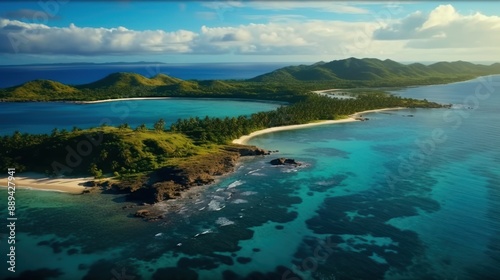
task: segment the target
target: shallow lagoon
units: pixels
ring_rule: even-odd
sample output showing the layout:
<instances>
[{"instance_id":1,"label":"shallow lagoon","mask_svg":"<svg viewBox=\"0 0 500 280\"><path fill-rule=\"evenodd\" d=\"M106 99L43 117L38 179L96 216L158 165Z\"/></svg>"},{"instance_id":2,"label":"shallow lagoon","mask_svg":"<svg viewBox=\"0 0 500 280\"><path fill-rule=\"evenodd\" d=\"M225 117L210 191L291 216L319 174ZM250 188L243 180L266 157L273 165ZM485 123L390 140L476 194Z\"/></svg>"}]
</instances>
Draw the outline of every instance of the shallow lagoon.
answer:
<instances>
[{"instance_id":1,"label":"shallow lagoon","mask_svg":"<svg viewBox=\"0 0 500 280\"><path fill-rule=\"evenodd\" d=\"M162 118L166 121L167 126L181 118L198 117L202 118L207 116L224 118L250 114L263 111L270 111L275 109L280 105L276 103L222 99L197 99L171 98L167 99L135 100L106 102L101 103L83 104L56 102L34 102L12 103L0 103L0 135L12 134L16 130L33 133L50 133L54 128L71 130L75 126L82 128L96 127L104 123L116 126L127 122L132 128L144 123L151 128L155 122Z\"/></svg>"},{"instance_id":2,"label":"shallow lagoon","mask_svg":"<svg viewBox=\"0 0 500 280\"><path fill-rule=\"evenodd\" d=\"M481 100L476 110L460 111L456 109L406 110L367 114L371 121L314 127L306 129L273 133L254 138L250 143L264 148L280 150L279 156L292 157L304 163L301 168L273 167L267 164L269 156L243 160L236 172L223 178L216 184L195 190L183 200L166 202L156 205L167 213L166 219L158 223L146 223L128 216L136 209L124 209L121 195L73 195L20 189L17 195L19 221L18 236L18 275L29 270L37 270L36 274L59 275L53 279L110 279L118 276L133 276L137 279L185 279L273 279L293 279L295 273L301 278L330 279L495 279L500 275L500 230L499 213L500 151L497 146L500 139L500 117L495 109L500 105L500 89L497 85L487 100ZM422 91L427 99L433 100L433 91L441 102L459 103L475 91L478 80L462 83L408 89L397 94L418 97ZM427 141L435 129L441 129L448 138L428 150L423 162L407 160L411 153L423 151L418 143ZM458 116L466 114L457 128L454 122L447 122L443 116ZM6 195L3 189L0 193L3 201ZM397 180L389 180L391 173Z\"/></svg>"}]
</instances>

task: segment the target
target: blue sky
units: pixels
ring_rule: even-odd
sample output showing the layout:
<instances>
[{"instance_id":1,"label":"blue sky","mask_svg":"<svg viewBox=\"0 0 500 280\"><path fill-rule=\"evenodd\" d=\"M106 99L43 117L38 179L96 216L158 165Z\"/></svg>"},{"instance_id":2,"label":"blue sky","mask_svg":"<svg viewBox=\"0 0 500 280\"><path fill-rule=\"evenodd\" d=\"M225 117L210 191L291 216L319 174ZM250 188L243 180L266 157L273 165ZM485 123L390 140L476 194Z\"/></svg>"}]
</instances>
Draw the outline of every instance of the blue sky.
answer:
<instances>
[{"instance_id":1,"label":"blue sky","mask_svg":"<svg viewBox=\"0 0 500 280\"><path fill-rule=\"evenodd\" d=\"M346 58L352 56L386 58L402 61L439 61L443 60L500 61L500 4L493 2L434 2L392 2L374 1L336 2L235 1L178 1L111 1L107 2L59 0L41 0L37 1L0 1L0 64L52 63L71 62L155 61L176 63L213 62L311 62Z\"/></svg>"}]
</instances>

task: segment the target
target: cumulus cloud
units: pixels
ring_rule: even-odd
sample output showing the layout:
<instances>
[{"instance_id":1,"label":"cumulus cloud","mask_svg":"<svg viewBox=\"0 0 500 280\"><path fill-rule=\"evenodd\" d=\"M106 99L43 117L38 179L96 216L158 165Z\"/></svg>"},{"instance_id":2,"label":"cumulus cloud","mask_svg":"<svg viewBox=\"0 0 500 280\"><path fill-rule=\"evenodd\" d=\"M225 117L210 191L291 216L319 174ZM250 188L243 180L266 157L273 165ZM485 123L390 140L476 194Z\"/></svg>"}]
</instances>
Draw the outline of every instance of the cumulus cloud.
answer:
<instances>
[{"instance_id":1,"label":"cumulus cloud","mask_svg":"<svg viewBox=\"0 0 500 280\"><path fill-rule=\"evenodd\" d=\"M150 54L158 53L163 54L173 53L216 54L228 53L239 54L329 54L337 52L340 44L344 45L358 42L361 36L365 41L371 36L372 28L367 31L366 27L371 25L358 22L353 23L337 21L313 21L271 22L264 24L251 24L223 27L215 27L203 26L196 32L183 30L168 32L161 30L150 30L140 31L130 30L124 27L106 28L79 27L72 24L68 27L52 27L42 24L28 23L14 20L0 19L0 53L88 55L139 54L143 53Z\"/></svg>"},{"instance_id":2,"label":"cumulus cloud","mask_svg":"<svg viewBox=\"0 0 500 280\"><path fill-rule=\"evenodd\" d=\"M451 5L440 5L427 15L420 12L414 13L400 20L378 29L374 33L374 38L378 40L407 40L406 47L413 48L479 48L496 47L500 46L500 17L496 16L488 16L478 13L467 15L462 15Z\"/></svg>"},{"instance_id":3,"label":"cumulus cloud","mask_svg":"<svg viewBox=\"0 0 500 280\"><path fill-rule=\"evenodd\" d=\"M72 24L68 27L52 27L42 24L27 23L15 20L0 19L0 53L17 53L50 54L90 55L111 54L152 53L182 53L190 51L190 43L197 35L193 31L179 30L172 32L166 32L162 30L154 30L138 31L130 30L124 27L110 28L100 28L78 27Z\"/></svg>"},{"instance_id":4,"label":"cumulus cloud","mask_svg":"<svg viewBox=\"0 0 500 280\"><path fill-rule=\"evenodd\" d=\"M0 53L50 54L95 56L102 55L167 54L235 54L258 55L306 55L346 57L351 56L377 56L394 57L409 50L421 49L423 54L426 48L453 48L458 51L474 48L479 51L488 49L488 53L500 45L500 17L479 14L462 15L449 5L438 7L430 13L415 12L401 19L392 19L382 22L375 20L363 22L354 22L327 20L307 20L299 16L269 21L261 24L252 23L232 26L203 26L196 30L174 30L169 32L162 30L131 30L124 27L106 28L80 27L73 25L66 27L52 27L47 25L0 18ZM223 2L213 2L212 5L228 4Z\"/></svg>"},{"instance_id":5,"label":"cumulus cloud","mask_svg":"<svg viewBox=\"0 0 500 280\"><path fill-rule=\"evenodd\" d=\"M373 28L369 23L313 20L315 21L277 22L271 22L264 24L250 24L233 27L211 27L203 26L193 43L193 52L198 53L212 53L255 54L271 55L314 54L343 54L356 49L366 51L366 43L362 47L359 43L365 43L370 40ZM357 47L345 48L344 45L357 45Z\"/></svg>"}]
</instances>

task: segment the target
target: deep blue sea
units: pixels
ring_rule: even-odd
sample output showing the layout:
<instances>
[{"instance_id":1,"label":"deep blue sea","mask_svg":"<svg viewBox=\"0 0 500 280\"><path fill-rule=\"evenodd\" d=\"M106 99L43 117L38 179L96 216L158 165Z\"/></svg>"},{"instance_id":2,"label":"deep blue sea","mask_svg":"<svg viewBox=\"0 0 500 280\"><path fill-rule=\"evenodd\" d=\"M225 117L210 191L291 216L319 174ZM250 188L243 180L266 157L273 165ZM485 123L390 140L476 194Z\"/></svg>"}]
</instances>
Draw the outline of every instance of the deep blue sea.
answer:
<instances>
[{"instance_id":1,"label":"deep blue sea","mask_svg":"<svg viewBox=\"0 0 500 280\"><path fill-rule=\"evenodd\" d=\"M174 77L186 80L193 79L201 80L218 79L247 79L290 65L290 63L215 63L193 64L170 64L152 63L130 64L77 64L55 65L28 65L0 66L0 88L15 86L36 79L45 79L52 80L67 84L76 85L88 83L101 79L112 73L119 72L128 72L137 73L149 78L161 73Z\"/></svg>"},{"instance_id":2,"label":"deep blue sea","mask_svg":"<svg viewBox=\"0 0 500 280\"><path fill-rule=\"evenodd\" d=\"M298 130L277 132L253 138L250 143L268 149L279 150L279 154L244 159L234 173L221 178L218 183L193 190L183 199L159 203L155 207L165 212L166 218L160 222L147 222L131 217L137 208L121 208L128 204L122 195L100 194L75 195L22 189L16 192L17 213L16 274L8 272L5 260L7 231L1 230L2 277L35 279L294 279L500 279L500 113L500 75L453 84L410 88L393 92L402 96L420 98L454 104L453 109L409 109L368 114L370 121L320 126ZM291 157L303 163L300 167L273 167L267 163L274 157ZM0 189L0 209L6 214L6 190Z\"/></svg>"}]
</instances>

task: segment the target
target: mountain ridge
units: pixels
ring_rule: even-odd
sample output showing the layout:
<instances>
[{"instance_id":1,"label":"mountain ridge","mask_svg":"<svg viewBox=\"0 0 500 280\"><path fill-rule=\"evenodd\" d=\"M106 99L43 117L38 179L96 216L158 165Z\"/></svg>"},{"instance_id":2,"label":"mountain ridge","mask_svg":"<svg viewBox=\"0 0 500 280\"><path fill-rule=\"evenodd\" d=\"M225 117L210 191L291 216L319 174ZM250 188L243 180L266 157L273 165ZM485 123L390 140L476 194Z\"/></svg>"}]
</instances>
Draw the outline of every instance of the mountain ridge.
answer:
<instances>
[{"instance_id":1,"label":"mountain ridge","mask_svg":"<svg viewBox=\"0 0 500 280\"><path fill-rule=\"evenodd\" d=\"M475 64L468 62L461 61L449 62L437 62L426 66L420 63L414 63L406 65L389 59L382 60L374 58L364 58L360 59L351 57L343 60L336 60L325 63L315 63L311 65L289 66L249 79L249 81L258 82L275 82L278 80L290 82L306 81L330 79L335 80L363 81L387 79L416 78L424 78L436 76L443 76L452 74L457 75L462 75L466 74L479 75L494 73L500 73L500 67L497 63L489 65ZM316 79L310 79L315 73L319 73Z\"/></svg>"},{"instance_id":2,"label":"mountain ridge","mask_svg":"<svg viewBox=\"0 0 500 280\"><path fill-rule=\"evenodd\" d=\"M287 101L300 99L303 94L310 91L331 88L382 87L393 87L438 84L468 80L480 76L495 74L500 74L500 62L489 65L475 64L463 61L445 62L439 62L428 65L420 63L403 64L389 59L382 60L374 58L366 58L360 59L352 57L346 59L327 62L320 61L309 65L294 65L285 67L245 80L184 80L163 74L159 74L150 78L136 73L118 72L110 74L103 78L88 84L72 86L49 80L34 80L21 85L0 90L0 100L7 101L16 101L93 100L132 97L230 97Z\"/></svg>"}]
</instances>

